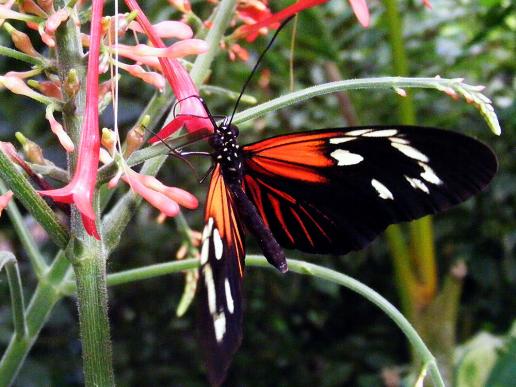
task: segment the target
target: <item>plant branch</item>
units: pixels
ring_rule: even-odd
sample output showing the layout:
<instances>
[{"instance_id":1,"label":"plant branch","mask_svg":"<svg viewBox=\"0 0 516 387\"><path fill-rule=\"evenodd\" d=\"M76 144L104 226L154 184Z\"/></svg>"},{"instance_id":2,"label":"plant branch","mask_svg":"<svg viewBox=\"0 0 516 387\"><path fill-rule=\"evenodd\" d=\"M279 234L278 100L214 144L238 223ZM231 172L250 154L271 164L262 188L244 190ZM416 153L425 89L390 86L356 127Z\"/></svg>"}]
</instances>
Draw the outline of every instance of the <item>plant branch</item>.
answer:
<instances>
[{"instance_id":1,"label":"plant branch","mask_svg":"<svg viewBox=\"0 0 516 387\"><path fill-rule=\"evenodd\" d=\"M52 210L33 188L23 174L19 172L4 152L0 150L0 177L11 191L12 190L16 197L41 225L47 232L56 245L61 248L65 247L69 239L68 233L60 223L55 214Z\"/></svg>"},{"instance_id":2,"label":"plant branch","mask_svg":"<svg viewBox=\"0 0 516 387\"><path fill-rule=\"evenodd\" d=\"M46 262L35 242L31 234L24 223L15 201L11 200L8 205L6 211L17 234L26 253L30 260L37 278L40 278L43 273L45 273L48 267ZM3 194L8 190L4 183L0 179L0 193Z\"/></svg>"},{"instance_id":3,"label":"plant branch","mask_svg":"<svg viewBox=\"0 0 516 387\"><path fill-rule=\"evenodd\" d=\"M43 59L36 57L31 56L14 49L3 46L0 46L0 56L4 56L19 60L37 66L46 67L47 63Z\"/></svg>"},{"instance_id":4,"label":"plant branch","mask_svg":"<svg viewBox=\"0 0 516 387\"><path fill-rule=\"evenodd\" d=\"M13 335L10 340L9 344L0 361L0 386L6 386L12 385L28 353L34 344L42 328L48 319L53 308L63 295L59 290L70 266L69 262L61 250L57 256L50 268L44 276L39 282L25 313L27 328L27 336L23 338Z\"/></svg>"},{"instance_id":5,"label":"plant branch","mask_svg":"<svg viewBox=\"0 0 516 387\"><path fill-rule=\"evenodd\" d=\"M25 310L22 284L17 261L15 256L11 252L5 251L0 251L0 272L5 265L11 298L13 321L15 336L18 339L24 339L27 335L27 325L25 315Z\"/></svg>"},{"instance_id":6,"label":"plant branch","mask_svg":"<svg viewBox=\"0 0 516 387\"><path fill-rule=\"evenodd\" d=\"M298 260L287 259L290 272L312 276L336 283L349 289L359 294L377 306L395 322L405 335L421 359L423 365L427 366L435 385L440 387L445 386L443 382L433 356L409 322L394 306L378 293L364 284L346 275L321 266ZM198 259L187 259L177 261L157 264L108 275L108 286L115 286L171 274L187 270L192 270L198 268L200 263ZM263 256L249 255L246 258L246 266L272 268ZM68 294L72 294L74 290L72 281L63 288Z\"/></svg>"},{"instance_id":7,"label":"plant branch","mask_svg":"<svg viewBox=\"0 0 516 387\"><path fill-rule=\"evenodd\" d=\"M195 61L192 70L190 71L190 75L195 84L200 85L208 73L216 53L221 49L219 44L223 37L226 30L234 15L234 10L236 6L236 0L222 0L219 4L213 22L213 26L209 31L205 39L206 42L209 48L207 52L198 56Z\"/></svg>"},{"instance_id":8,"label":"plant branch","mask_svg":"<svg viewBox=\"0 0 516 387\"><path fill-rule=\"evenodd\" d=\"M469 102L475 104L486 121L491 130L496 134L500 134L501 130L496 116L491 105L491 101L481 93L482 87L465 84L462 79L428 78L390 77L376 77L378 78L355 79L327 83L311 87L281 96L236 114L233 123L238 124L264 115L270 112L278 110L284 107L298 103L314 97L342 91L365 89L373 89L384 88L388 89L401 88L421 88L436 89L455 96L461 95ZM491 110L493 114L488 114Z\"/></svg>"}]
</instances>

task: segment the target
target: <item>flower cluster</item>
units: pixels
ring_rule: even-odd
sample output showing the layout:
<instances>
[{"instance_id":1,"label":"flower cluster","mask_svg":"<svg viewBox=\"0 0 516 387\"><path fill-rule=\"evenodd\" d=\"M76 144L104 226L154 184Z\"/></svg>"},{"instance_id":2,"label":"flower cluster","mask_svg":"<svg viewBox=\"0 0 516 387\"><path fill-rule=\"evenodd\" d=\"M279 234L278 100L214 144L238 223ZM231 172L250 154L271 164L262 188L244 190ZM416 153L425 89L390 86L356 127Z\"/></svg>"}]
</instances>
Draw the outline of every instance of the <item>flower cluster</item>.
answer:
<instances>
[{"instance_id":1,"label":"flower cluster","mask_svg":"<svg viewBox=\"0 0 516 387\"><path fill-rule=\"evenodd\" d=\"M36 51L28 35L16 29L8 20L14 24L20 22L39 32L42 42L49 47L56 47L56 32L61 24L71 21L80 27L80 22L75 11L67 7L56 9L53 1L40 1L26 0L18 2L11 0L0 6L0 16L4 28L10 35L14 45L24 60L35 65L32 70L24 72L10 72L0 77L0 85L14 93L26 96L46 105L46 118L52 131L67 152L77 152L75 170L72 178L66 186L51 190L48 184L42 184L43 189L40 193L62 203L74 204L80 213L86 232L96 238L100 238L93 203L100 153L99 108L107 96L111 97L113 81L99 82L99 75L116 66L128 74L161 90L169 83L178 99L183 99L198 94L197 89L178 59L188 55L197 55L206 51L208 47L204 41L193 38L193 30L183 22L167 21L151 25L135 1L127 1L129 8L135 12L114 17L103 17L103 0L93 0L91 11L91 31L82 35L83 46L89 49L86 85L86 101L79 144L74 144L56 115L61 109L65 100L73 100L80 90L81 86L76 71L71 70L64 82L52 71L52 62ZM121 163L121 171L109 186L113 186L120 177L129 184L132 189L167 216L173 216L178 213L180 205L190 208L197 207L197 200L190 194L180 189L166 186L153 177L141 175ZM203 128L213 129L203 107L197 99L187 99L180 107L182 114L180 124L191 130ZM135 35L144 34L149 37L149 45L144 39L132 45L115 43L125 38L128 32ZM175 39L173 44L166 46L160 39ZM30 167L21 160L15 160L29 171ZM108 156L116 160L118 155L113 153ZM86 5L82 1L77 7Z\"/></svg>"}]
</instances>

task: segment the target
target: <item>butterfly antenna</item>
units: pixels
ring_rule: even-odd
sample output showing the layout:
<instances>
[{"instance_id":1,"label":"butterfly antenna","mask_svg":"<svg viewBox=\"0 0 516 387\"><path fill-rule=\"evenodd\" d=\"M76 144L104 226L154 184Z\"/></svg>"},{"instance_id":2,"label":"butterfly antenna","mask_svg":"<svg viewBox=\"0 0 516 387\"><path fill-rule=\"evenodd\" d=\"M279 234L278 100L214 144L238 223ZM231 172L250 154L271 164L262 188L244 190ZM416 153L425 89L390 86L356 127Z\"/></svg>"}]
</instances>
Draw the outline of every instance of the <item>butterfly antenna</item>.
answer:
<instances>
[{"instance_id":1,"label":"butterfly antenna","mask_svg":"<svg viewBox=\"0 0 516 387\"><path fill-rule=\"evenodd\" d=\"M230 125L232 121L245 90L252 78L256 72L262 60L269 49L270 49L278 35L281 30L293 19L295 15L292 15L283 21L264 50L263 50L253 68L250 74L244 84L238 97L229 121Z\"/></svg>"},{"instance_id":2,"label":"butterfly antenna","mask_svg":"<svg viewBox=\"0 0 516 387\"><path fill-rule=\"evenodd\" d=\"M188 159L181 154L181 152L176 149L172 147L162 138L155 132L152 130L148 128L144 127L144 130L147 131L153 135L170 150L169 154L185 162L192 171L198 180L198 175L195 169Z\"/></svg>"}]
</instances>

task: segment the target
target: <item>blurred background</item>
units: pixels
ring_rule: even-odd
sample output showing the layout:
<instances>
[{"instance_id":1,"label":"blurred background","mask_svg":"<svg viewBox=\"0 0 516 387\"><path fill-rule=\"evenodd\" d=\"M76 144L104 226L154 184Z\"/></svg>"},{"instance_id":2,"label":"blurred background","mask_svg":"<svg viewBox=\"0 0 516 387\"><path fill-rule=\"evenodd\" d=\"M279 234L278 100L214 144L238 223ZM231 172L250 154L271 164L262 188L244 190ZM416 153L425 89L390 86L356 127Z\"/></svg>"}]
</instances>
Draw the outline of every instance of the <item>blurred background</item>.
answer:
<instances>
[{"instance_id":1,"label":"blurred background","mask_svg":"<svg viewBox=\"0 0 516 387\"><path fill-rule=\"evenodd\" d=\"M412 93L417 125L441 127L474 136L490 145L499 158L499 172L487 190L471 200L435 218L435 238L440 282L459 259L464 262L467 269L457 310L454 371L457 386L510 386L516 379L516 232L516 118L515 89L516 15L514 3L509 0L432 0L433 10L425 9L419 0L396 2L404 23L397 26L407 55L409 76L463 78L467 84L486 86L485 94L491 98L503 130L499 138L491 132L475 107L435 90L416 90ZM322 281L293 274L281 276L272 270L248 268L245 284L246 305L244 341L229 373L227 385L259 386L270 385L315 386L396 386L410 370L411 352L400 330L376 307L350 291ZM246 92L262 102L290 91L333 80L395 75L385 1L368 1L373 18L368 30L358 24L347 2L336 0L323 7L306 11L299 17L293 57L293 85L289 68L292 25L283 31ZM110 288L110 313L117 383L121 386L206 385L204 370L195 332L195 304L182 319L174 314L185 284L182 273ZM402 97L389 90L367 90L312 99L241 126L241 144L289 131L361 124L400 124L398 109ZM21 371L17 386L74 386L83 383L75 301L71 297L58 304ZM144 204L135 214L108 266L112 272L175 259L180 240L173 219L157 225L155 211ZM363 251L342 256L313 256L290 251L286 255L336 269L366 283L396 305L400 305L391 259L383 236ZM64 167L64 156L48 129L41 106L3 91L0 95L0 140L14 142L14 132L20 130L43 147L47 158ZM251 45L242 44L252 54L249 62L231 61L224 51L215 60L209 84L239 91L251 67L269 39L261 38ZM120 128L129 129L154 92L129 76L121 79ZM163 182L193 191L203 201L208 183L199 184L186 166L177 160L170 160L159 175ZM34 289L35 280L7 216L0 218L0 244L14 251L19 259L27 298ZM0 347L6 346L12 330L8 285L1 273L0 292ZM165 1L148 0L144 2L151 21L179 17ZM203 92L213 114L229 114L234 102L227 97ZM17 61L0 57L0 73L25 69ZM192 229L201 230L202 210L184 213ZM192 1L193 9L204 19L212 8L203 1ZM41 245L50 258L54 252L54 246L41 235ZM109 108L103 115L103 126L113 127ZM1 31L0 44L10 46L9 36ZM292 2L274 1L270 7L278 9ZM208 163L196 163L200 176L208 167ZM249 253L258 252L255 243L248 239ZM26 220L38 232L38 227L28 216Z\"/></svg>"}]
</instances>

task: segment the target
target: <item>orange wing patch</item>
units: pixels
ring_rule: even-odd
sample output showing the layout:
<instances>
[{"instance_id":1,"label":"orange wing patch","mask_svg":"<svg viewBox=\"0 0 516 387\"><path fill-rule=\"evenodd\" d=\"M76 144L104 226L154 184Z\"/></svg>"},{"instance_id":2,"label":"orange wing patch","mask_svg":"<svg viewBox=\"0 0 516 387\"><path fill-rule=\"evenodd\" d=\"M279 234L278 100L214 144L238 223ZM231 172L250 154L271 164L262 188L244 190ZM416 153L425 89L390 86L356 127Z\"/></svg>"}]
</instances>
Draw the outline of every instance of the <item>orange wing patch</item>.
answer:
<instances>
[{"instance_id":1,"label":"orange wing patch","mask_svg":"<svg viewBox=\"0 0 516 387\"><path fill-rule=\"evenodd\" d=\"M236 211L231 194L226 185L223 178L220 165L217 166L213 173L211 180L206 203L206 208L204 218L207 223L209 218L213 218L216 229L217 228L222 240L225 241L228 250L233 250L237 258L240 276L243 277L244 273L243 261L245 253L244 248L243 237L244 237L242 228L237 218Z\"/></svg>"}]
</instances>

